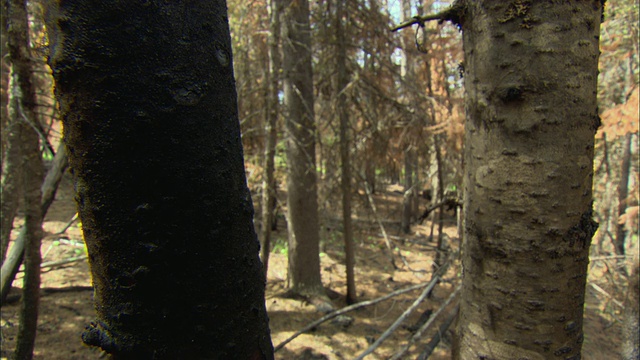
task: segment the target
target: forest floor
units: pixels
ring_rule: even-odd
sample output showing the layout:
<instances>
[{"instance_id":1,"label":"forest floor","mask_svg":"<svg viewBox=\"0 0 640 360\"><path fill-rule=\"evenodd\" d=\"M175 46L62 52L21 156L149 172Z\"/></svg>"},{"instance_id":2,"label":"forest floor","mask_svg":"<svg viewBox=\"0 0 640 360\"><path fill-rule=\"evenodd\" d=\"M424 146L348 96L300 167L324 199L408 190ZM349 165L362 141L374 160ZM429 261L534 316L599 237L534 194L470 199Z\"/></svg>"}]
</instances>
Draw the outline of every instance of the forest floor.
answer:
<instances>
[{"instance_id":1,"label":"forest floor","mask_svg":"<svg viewBox=\"0 0 640 360\"><path fill-rule=\"evenodd\" d=\"M381 231L372 214L355 221L356 235L356 269L357 293L360 301L371 300L408 286L430 281L436 243L427 241L431 227L429 223L413 226L411 235L401 236L399 227L401 195L389 188L381 194L374 195L379 214L395 248L393 256L399 268L395 270L385 252L386 246ZM83 260L43 269L42 278L42 294L35 352L35 359L62 360L106 358L100 350L83 345L79 337L84 328L94 317L90 276L87 261ZM303 334L276 353L276 359L352 359L358 356L394 322L413 302L422 290L417 290L346 314L354 319L348 324L328 321L309 333ZM622 302L622 289L616 289L608 279L607 260L592 261L586 300L583 359L617 359L620 345L620 308L615 299ZM282 219L270 261L266 298L273 342L275 346L306 325L322 316L313 306L303 301L284 297L287 276L286 233ZM48 262L83 256L81 229L76 223L60 236L51 236L63 229L76 212L71 181L65 176L54 202L47 215L44 226L47 235L42 244L43 261ZM436 311L458 283L459 263L456 259L432 294L393 335L384 342L368 359L386 359L406 343L411 334L409 329L427 309ZM323 281L326 287L341 295L332 300L336 309L346 306L344 296L346 289L344 255L339 231L323 224L321 251L321 265ZM19 301L3 303L1 317L2 344L1 357L6 359L14 349L18 327ZM412 348L405 358L416 358L453 306L452 304L426 335L423 342ZM450 336L446 335L429 359L450 359ZM449 219L445 232L450 239L458 239L453 219ZM10 298L17 298L22 284L22 272L14 284ZM453 250L457 249L457 240L450 244Z\"/></svg>"}]
</instances>

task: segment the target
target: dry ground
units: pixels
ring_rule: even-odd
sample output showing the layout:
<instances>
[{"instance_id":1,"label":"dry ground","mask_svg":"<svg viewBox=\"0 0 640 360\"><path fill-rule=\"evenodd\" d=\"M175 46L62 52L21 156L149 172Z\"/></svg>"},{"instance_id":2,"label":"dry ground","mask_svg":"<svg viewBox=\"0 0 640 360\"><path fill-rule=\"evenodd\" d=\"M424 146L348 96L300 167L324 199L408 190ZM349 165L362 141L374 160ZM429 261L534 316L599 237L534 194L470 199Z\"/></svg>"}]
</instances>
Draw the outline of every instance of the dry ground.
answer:
<instances>
[{"instance_id":1,"label":"dry ground","mask_svg":"<svg viewBox=\"0 0 640 360\"><path fill-rule=\"evenodd\" d=\"M91 282L86 260L43 270L42 279L43 294L41 303L35 359L65 360L106 358L99 350L86 347L81 343L80 334L93 317ZM383 252L384 242L376 225L368 221L357 222L357 292L361 300L370 300L407 286L429 280L434 254L433 244L425 241L430 227L417 225L411 238L416 242L393 240L399 251L393 254L400 268L395 270ZM329 322L319 326L315 331L300 336L276 354L276 359L352 359L365 350L419 295L419 290L348 314L355 319L349 327ZM277 245L270 261L266 300L274 346L320 316L312 306L301 301L282 297L286 284L286 256ZM611 298L589 286L586 309L584 359L617 359L620 341L618 316L620 309ZM411 333L405 328L416 322L421 313L428 309L437 310L457 282L456 272L460 265L455 264L445 276L445 281L435 288L432 298L423 303L414 315L368 359L385 359L406 342ZM323 280L327 288L345 294L344 257L340 243L341 233L324 228L321 258ZM79 226L72 226L65 234L63 241L56 237L47 237L41 246L45 262L75 257L83 254L83 248L73 244L82 240ZM57 197L46 218L45 229L49 235L62 229L76 211L69 179L65 178ZM19 303L15 302L2 306L2 359L6 358L14 348L18 324ZM390 192L376 197L384 219L392 219L397 213L400 195ZM607 285L603 270L607 260L593 262L590 280L616 295ZM450 341L446 337L430 359L448 359L450 355ZM333 300L335 307L346 306L342 296ZM388 226L387 231L392 235L398 235L398 226ZM450 224L445 231L455 239L455 228ZM421 350L415 348L406 358L415 358ZM281 229L275 236L283 242L285 231ZM400 259L398 253L403 255L411 270ZM21 286L21 275L19 275L14 287ZM431 331L425 338L425 344L435 332ZM14 294L20 293L16 287Z\"/></svg>"}]
</instances>

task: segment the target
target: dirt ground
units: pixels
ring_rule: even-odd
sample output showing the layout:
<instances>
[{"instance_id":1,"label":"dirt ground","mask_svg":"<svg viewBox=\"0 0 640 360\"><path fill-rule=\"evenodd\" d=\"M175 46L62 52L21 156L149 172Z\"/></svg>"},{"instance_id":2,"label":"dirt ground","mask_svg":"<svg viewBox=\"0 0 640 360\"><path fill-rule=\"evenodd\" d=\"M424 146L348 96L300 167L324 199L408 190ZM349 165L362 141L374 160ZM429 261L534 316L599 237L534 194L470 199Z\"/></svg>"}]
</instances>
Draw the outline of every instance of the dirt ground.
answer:
<instances>
[{"instance_id":1,"label":"dirt ground","mask_svg":"<svg viewBox=\"0 0 640 360\"><path fill-rule=\"evenodd\" d=\"M384 252L385 242L372 216L356 222L357 259L356 266L357 292L360 300L371 300L407 286L430 281L432 264L435 255L434 244L427 241L430 229L429 223L413 228L414 234L404 237L405 241L399 239L399 228L387 220L398 218L401 195L390 191L375 197L396 251L394 257L399 269L394 269ZM62 360L107 358L98 350L81 344L80 334L94 315L90 277L87 261L83 260L44 269L42 276L42 293L35 359ZM276 354L276 359L353 359L361 353L390 326L419 295L421 290L417 290L347 314L354 320L350 323L327 322L294 340ZM619 359L620 333L620 307L614 300L622 301L620 289L616 292L606 277L607 259L592 262L586 301L585 337L583 349L583 359ZM309 323L321 317L312 305L299 300L284 298L287 271L286 256L282 246L287 233L282 225L276 235L276 246L271 257L266 296L273 342L275 346ZM65 227L75 213L71 180L65 177L55 201L47 215L45 225L47 235L42 244L43 263L83 256L81 229L76 222L61 236L50 236ZM433 291L433 296L422 304L406 322L367 359L387 359L404 344L412 334L407 328L416 323L421 314L428 309L436 311L458 283L459 263L454 262L444 279ZM340 294L346 294L344 258L340 233L324 227L321 260L323 281L326 287ZM2 359L7 358L14 349L18 324L19 301L3 304L1 311ZM436 325L405 358L414 359L435 333L446 312L436 320ZM450 337L446 335L430 359L450 359ZM9 298L17 298L23 275L19 274ZM454 223L450 220L445 232L452 240L457 237ZM345 306L344 295L332 300L336 309ZM407 262L401 261L400 253Z\"/></svg>"}]
</instances>

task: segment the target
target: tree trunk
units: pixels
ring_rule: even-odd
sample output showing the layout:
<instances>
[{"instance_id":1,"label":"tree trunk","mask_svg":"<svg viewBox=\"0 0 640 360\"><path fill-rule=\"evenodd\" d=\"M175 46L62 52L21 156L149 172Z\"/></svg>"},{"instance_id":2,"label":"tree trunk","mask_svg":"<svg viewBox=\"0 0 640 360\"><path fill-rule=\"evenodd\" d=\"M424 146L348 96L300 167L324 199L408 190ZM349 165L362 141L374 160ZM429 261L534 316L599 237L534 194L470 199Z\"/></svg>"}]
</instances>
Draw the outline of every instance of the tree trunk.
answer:
<instances>
[{"instance_id":1,"label":"tree trunk","mask_svg":"<svg viewBox=\"0 0 640 360\"><path fill-rule=\"evenodd\" d=\"M631 164L632 138L634 134L628 133L625 137L623 144L621 165L620 172L620 178L618 188L618 217L624 214L627 208L628 190L629 176ZM626 233L625 224L618 223L616 226L616 231L614 243L614 247L616 255L625 255L625 243Z\"/></svg>"},{"instance_id":2,"label":"tree trunk","mask_svg":"<svg viewBox=\"0 0 640 360\"><path fill-rule=\"evenodd\" d=\"M9 89L10 67L7 54L7 47L3 44L7 44L8 22L7 16L8 11L7 7L8 3L3 0L1 7L2 11L0 11L0 24L2 31L0 31L0 54L0 156L0 174L3 174L5 159L4 155L7 142L6 138L9 133L8 129L9 117L8 107L9 103ZM4 175L2 179L4 181Z\"/></svg>"},{"instance_id":3,"label":"tree trunk","mask_svg":"<svg viewBox=\"0 0 640 360\"><path fill-rule=\"evenodd\" d=\"M40 146L39 136L36 131L38 118L36 114L36 92L32 80L32 65L29 36L29 27L26 0L11 0L8 5L8 50L12 65L13 87L12 102L15 107L13 117L15 135L19 149L19 165L12 170L22 173L16 178L21 182L19 186L25 219L24 225L25 241L25 275L23 281L23 293L21 305L20 320L15 355L16 359L32 359L35 342L38 316L41 260L40 250L43 233L42 228L43 217L40 205L44 169L39 148Z\"/></svg>"},{"instance_id":4,"label":"tree trunk","mask_svg":"<svg viewBox=\"0 0 640 360\"><path fill-rule=\"evenodd\" d=\"M287 0L283 5L284 16L282 21L284 86L285 121L289 139L287 149L288 175L288 221L289 247L288 251L289 269L288 275L290 288L293 293L311 297L325 297L320 275L319 246L319 236L315 139L316 130L313 109L314 104L311 59L311 44L309 18L309 5L307 0Z\"/></svg>"},{"instance_id":5,"label":"tree trunk","mask_svg":"<svg viewBox=\"0 0 640 360\"><path fill-rule=\"evenodd\" d=\"M25 243L28 239L27 236L26 227L23 227L17 237L0 271L1 276L0 287L0 302L4 302L11 288L13 282L21 264L22 264L25 247ZM42 197L40 201L40 207L43 219L45 216L49 207L53 201L60 182L68 166L68 158L62 142L58 148L52 166L49 170L41 186Z\"/></svg>"},{"instance_id":6,"label":"tree trunk","mask_svg":"<svg viewBox=\"0 0 640 360\"><path fill-rule=\"evenodd\" d=\"M351 184L352 180L351 161L350 150L351 152L350 125L347 104L346 88L349 82L349 75L347 74L346 35L345 24L349 23L347 19L348 13L345 8L346 4L341 0L337 0L337 5L335 27L337 43L336 56L337 78L337 109L340 121L340 148L342 177L341 179L343 230L343 237L345 249L345 256L347 289L346 300L347 304L354 304L357 300L356 286L354 274L355 260L351 211Z\"/></svg>"},{"instance_id":7,"label":"tree trunk","mask_svg":"<svg viewBox=\"0 0 640 360\"><path fill-rule=\"evenodd\" d=\"M639 310L638 310L640 298L640 287L639 272L638 257L634 258L635 265L632 270L632 274L629 278L627 293L627 297L625 303L624 316L622 326L622 360L636 360L640 359L640 352L639 348L640 344L639 319Z\"/></svg>"},{"instance_id":8,"label":"tree trunk","mask_svg":"<svg viewBox=\"0 0 640 360\"><path fill-rule=\"evenodd\" d=\"M253 208L244 170L226 5L224 1L194 2L136 1L114 2L82 0L50 3L47 18L50 46L49 63L53 71L64 127L64 138L75 183L79 213L90 260L97 317L83 332L84 343L100 347L118 359L231 359L274 359L264 299L264 273L258 256L259 246L253 225Z\"/></svg>"},{"instance_id":9,"label":"tree trunk","mask_svg":"<svg viewBox=\"0 0 640 360\"><path fill-rule=\"evenodd\" d=\"M12 80L11 85L13 95L9 97L9 110L8 108L9 119L6 127L3 127L3 138L6 142L3 155L3 168L2 179L0 189L1 200L0 205L0 255L3 264L6 258L13 224L18 209L22 182L22 172L20 168L21 156L20 129L27 126L25 122L21 121L18 114L19 110L19 98L15 96L18 93L17 84Z\"/></svg>"},{"instance_id":10,"label":"tree trunk","mask_svg":"<svg viewBox=\"0 0 640 360\"><path fill-rule=\"evenodd\" d=\"M266 140L265 145L264 173L262 211L262 246L261 257L263 264L266 280L268 269L269 257L271 249L271 232L275 217L276 190L275 167L275 155L277 140L277 121L279 113L279 99L278 99L280 71L281 64L279 51L280 35L280 28L281 0L270 0L269 4L270 24L269 28L270 32L268 40L269 50L268 48L269 67L267 81L267 92L266 111L267 115L265 133Z\"/></svg>"},{"instance_id":11,"label":"tree trunk","mask_svg":"<svg viewBox=\"0 0 640 360\"><path fill-rule=\"evenodd\" d=\"M402 207L403 205L401 224L402 232L408 235L411 231L411 221L413 206L412 207L413 183L413 163L412 158L413 152L410 145L404 150L404 191Z\"/></svg>"},{"instance_id":12,"label":"tree trunk","mask_svg":"<svg viewBox=\"0 0 640 360\"><path fill-rule=\"evenodd\" d=\"M596 88L599 49L598 44L602 5L600 1L571 1L553 4L545 2L484 0L457 2L465 7L458 19L463 30L467 120L465 144L465 246L463 252L464 277L454 359L577 359L581 357L583 314L589 247L597 225L592 219L592 189L594 134L600 123L597 111Z\"/></svg>"}]
</instances>

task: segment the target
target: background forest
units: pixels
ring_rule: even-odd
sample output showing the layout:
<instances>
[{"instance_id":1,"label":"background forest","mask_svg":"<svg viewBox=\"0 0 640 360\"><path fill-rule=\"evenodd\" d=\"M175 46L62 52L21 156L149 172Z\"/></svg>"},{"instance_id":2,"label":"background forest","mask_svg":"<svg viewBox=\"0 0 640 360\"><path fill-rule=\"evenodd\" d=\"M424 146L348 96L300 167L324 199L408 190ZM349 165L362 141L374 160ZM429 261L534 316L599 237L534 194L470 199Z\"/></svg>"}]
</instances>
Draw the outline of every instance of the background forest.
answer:
<instances>
[{"instance_id":1,"label":"background forest","mask_svg":"<svg viewBox=\"0 0 640 360\"><path fill-rule=\"evenodd\" d=\"M308 291L290 291L288 224L288 170L292 160L287 154L287 143L293 136L286 123L283 52L287 39L274 24L274 4L267 0L228 0L234 68L247 179L255 210L254 223L268 263L266 299L274 347L330 310L383 296L408 286L428 282L435 270L446 264L436 289L369 358L390 359L433 315L433 323L406 357L449 358L451 346L448 330L456 311L453 295L460 281L460 208L462 204L464 128L464 66L460 31L455 26L433 22L393 32L388 29L416 15L436 13L451 5L446 1L374 0L320 1L310 2L312 80L315 152L320 272L327 295L319 304ZM638 132L639 109L638 8L637 0L608 0L601 30L598 103L602 124L596 135L594 174L594 219L600 224L592 242L586 301L584 359L617 358L621 339L621 327L632 265L637 263L640 184ZM87 257L76 212L73 185L61 145L62 128L47 56L46 8L41 1L27 1L30 49L27 53L36 104L30 110L38 121L34 128L48 180L43 183L44 235L42 242L42 275L40 315L34 355L36 359L100 359L101 351L81 345L80 333L94 316ZM14 129L22 114L18 85L10 79L19 66L8 57L7 11L2 11L2 211L1 215L2 257L2 359L9 357L17 343L23 268L8 278L12 248L25 230L25 209L14 181L19 166L11 151L23 141ZM319 324L276 352L276 359L352 359L364 352L419 296L411 291Z\"/></svg>"}]
</instances>

